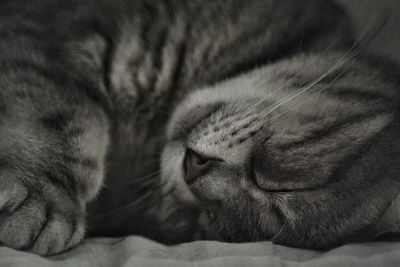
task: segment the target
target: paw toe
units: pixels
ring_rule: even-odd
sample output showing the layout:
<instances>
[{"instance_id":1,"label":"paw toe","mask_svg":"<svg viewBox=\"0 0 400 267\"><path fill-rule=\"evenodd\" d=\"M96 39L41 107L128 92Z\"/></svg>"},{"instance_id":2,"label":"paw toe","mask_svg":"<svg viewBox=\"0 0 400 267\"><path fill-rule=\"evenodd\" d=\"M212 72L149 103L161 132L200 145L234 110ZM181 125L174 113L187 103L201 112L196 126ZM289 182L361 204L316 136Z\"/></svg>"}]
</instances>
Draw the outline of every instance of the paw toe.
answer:
<instances>
[{"instance_id":1,"label":"paw toe","mask_svg":"<svg viewBox=\"0 0 400 267\"><path fill-rule=\"evenodd\" d=\"M0 240L8 246L18 249L22 249L30 245L37 237L40 233L43 226L46 222L47 212L44 206L40 204L40 202L32 198L26 198L23 202L18 204L11 210L6 210L2 211L0 222Z\"/></svg>"},{"instance_id":2,"label":"paw toe","mask_svg":"<svg viewBox=\"0 0 400 267\"><path fill-rule=\"evenodd\" d=\"M50 217L42 231L39 236L35 241L33 245L29 250L30 251L42 255L51 255L59 253L64 251L70 247L70 243L74 238L78 241L72 245L74 245L78 242L83 238L83 231L78 232L78 225L83 224L80 222L76 222L74 216L66 216L59 214L55 213Z\"/></svg>"}]
</instances>

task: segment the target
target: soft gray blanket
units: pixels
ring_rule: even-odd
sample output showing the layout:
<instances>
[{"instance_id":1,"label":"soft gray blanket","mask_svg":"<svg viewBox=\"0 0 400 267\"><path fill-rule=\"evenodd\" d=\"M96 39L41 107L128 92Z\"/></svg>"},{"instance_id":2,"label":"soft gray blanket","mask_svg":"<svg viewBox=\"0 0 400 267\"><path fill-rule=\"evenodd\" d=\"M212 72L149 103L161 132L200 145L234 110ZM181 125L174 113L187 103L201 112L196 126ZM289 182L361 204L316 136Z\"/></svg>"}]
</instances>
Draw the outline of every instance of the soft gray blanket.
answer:
<instances>
[{"instance_id":1,"label":"soft gray blanket","mask_svg":"<svg viewBox=\"0 0 400 267\"><path fill-rule=\"evenodd\" d=\"M307 250L296 249L275 245L270 242L265 242L241 244L232 244L209 241L200 241L167 247L140 237L129 237L118 239L95 239L87 240L84 244L73 250L58 256L43 258L35 255L17 251L7 248L0 248L0 266L48 267L52 266L63 267L123 266L139 267L143 266L147 267L158 266L166 267L195 266L207 266L248 267L255 266L270 267L281 266L290 267L294 266L299 267L305 266L310 267L338 266L342 267L353 266L367 267L372 266L393 267L400 266L400 243L370 243L344 246L325 253Z\"/></svg>"}]
</instances>

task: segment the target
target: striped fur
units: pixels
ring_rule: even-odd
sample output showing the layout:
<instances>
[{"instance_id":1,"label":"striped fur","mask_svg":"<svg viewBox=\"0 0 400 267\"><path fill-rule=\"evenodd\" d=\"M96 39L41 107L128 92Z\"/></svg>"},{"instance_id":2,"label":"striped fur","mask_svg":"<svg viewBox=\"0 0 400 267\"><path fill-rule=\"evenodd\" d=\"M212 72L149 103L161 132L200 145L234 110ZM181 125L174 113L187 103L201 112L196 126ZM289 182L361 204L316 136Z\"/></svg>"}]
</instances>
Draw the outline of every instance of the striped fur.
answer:
<instances>
[{"instance_id":1,"label":"striped fur","mask_svg":"<svg viewBox=\"0 0 400 267\"><path fill-rule=\"evenodd\" d=\"M2 0L0 6L0 97L0 242L8 246L45 255L58 253L74 246L83 238L87 223L93 234L113 235L143 233L155 238L172 224L176 227L167 233L186 232L180 236L161 236L165 242L187 239L192 228L177 226L176 220L167 215L181 204L169 201L177 195L182 199L193 201L192 190L210 195L221 193L225 209L218 214L214 226L203 227L208 238L237 241L274 238L287 244L312 247L321 247L340 242L372 221L397 191L397 184L393 182L397 168L378 184L375 179L381 172L374 169L364 182L361 174L340 184L331 183L330 176L343 165L354 163L344 171L343 178L359 169L370 160L395 153L394 139L376 139L376 154L364 147L379 135L392 137L396 115L397 84L361 59L343 56L353 43L345 12L333 3L323 0L249 0L115 0ZM204 182L198 189L188 188L182 181L182 161L186 145L205 149L204 153L220 155L229 165L214 170L207 177L222 177L226 184ZM331 208L335 199L340 201L350 194L366 195L370 184L376 195L376 203L362 208L356 200L350 200L358 209L335 209L324 224L337 223L333 230L319 227L313 220L305 224L301 218L317 219L321 210ZM235 194L240 194L234 177L247 177L244 166L254 155L255 184L268 191L288 191L268 202L258 190L249 191L242 202ZM336 220L342 211L371 215L360 223L350 218L344 222ZM309 186L325 188L336 194L319 194L327 199L317 206L318 194L309 192ZM299 202L310 203L306 212L296 206ZM380 190L388 186L394 191L383 196ZM181 217L197 218L196 212L189 211ZM307 192L294 197L290 190L303 190ZM303 160L318 155L320 161ZM323 232L327 239L314 239ZM355 191L354 184L362 186L363 190ZM229 224L234 216L239 224ZM206 221L201 212L200 224ZM339 195L335 186L343 188ZM299 177L292 181L293 172ZM273 169L283 174L270 173ZM268 179L258 178L268 174ZM304 92L293 97L299 90Z\"/></svg>"}]
</instances>

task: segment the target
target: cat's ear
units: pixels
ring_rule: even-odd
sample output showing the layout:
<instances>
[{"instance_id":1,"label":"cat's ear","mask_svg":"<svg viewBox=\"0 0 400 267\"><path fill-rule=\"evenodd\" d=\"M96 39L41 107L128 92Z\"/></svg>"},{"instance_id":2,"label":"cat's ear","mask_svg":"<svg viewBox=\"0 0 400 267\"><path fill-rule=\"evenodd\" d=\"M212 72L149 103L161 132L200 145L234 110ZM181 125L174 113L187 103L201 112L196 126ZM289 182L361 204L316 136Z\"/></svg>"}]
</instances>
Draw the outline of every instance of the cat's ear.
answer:
<instances>
[{"instance_id":1,"label":"cat's ear","mask_svg":"<svg viewBox=\"0 0 400 267\"><path fill-rule=\"evenodd\" d=\"M385 236L386 237L390 238L392 236L396 236L396 239L400 237L400 195L395 198L391 204L385 212L380 220L374 225L373 229L373 234L375 235L376 239L381 239L386 240Z\"/></svg>"}]
</instances>

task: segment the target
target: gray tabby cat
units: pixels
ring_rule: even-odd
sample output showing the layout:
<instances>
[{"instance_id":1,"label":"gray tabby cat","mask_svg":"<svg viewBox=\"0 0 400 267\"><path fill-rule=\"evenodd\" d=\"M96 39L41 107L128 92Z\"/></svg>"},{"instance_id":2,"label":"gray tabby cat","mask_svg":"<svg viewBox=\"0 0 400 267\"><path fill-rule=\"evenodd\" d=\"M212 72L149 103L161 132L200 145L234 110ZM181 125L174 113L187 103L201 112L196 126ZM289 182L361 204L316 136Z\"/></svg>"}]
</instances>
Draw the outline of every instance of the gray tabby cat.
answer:
<instances>
[{"instance_id":1,"label":"gray tabby cat","mask_svg":"<svg viewBox=\"0 0 400 267\"><path fill-rule=\"evenodd\" d=\"M83 239L87 224L91 235L145 234L169 243L202 238L229 241L273 240L282 244L312 248L326 248L347 242L374 238L377 233L391 230L382 216L399 192L399 159L398 80L376 61L359 56L359 47L354 44L345 12L334 3L324 0L114 0L2 0L0 4L0 136L0 244L44 255L59 253L75 246Z\"/></svg>"}]
</instances>

